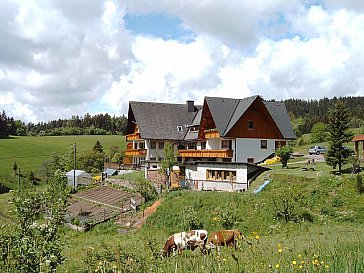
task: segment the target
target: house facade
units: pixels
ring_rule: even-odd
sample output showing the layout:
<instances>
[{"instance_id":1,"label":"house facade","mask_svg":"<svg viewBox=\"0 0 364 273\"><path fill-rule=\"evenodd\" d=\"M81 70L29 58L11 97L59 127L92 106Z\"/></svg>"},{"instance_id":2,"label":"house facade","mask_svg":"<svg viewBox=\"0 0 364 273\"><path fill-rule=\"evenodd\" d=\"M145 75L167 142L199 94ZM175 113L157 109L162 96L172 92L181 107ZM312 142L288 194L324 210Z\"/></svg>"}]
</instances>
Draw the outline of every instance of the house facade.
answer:
<instances>
[{"instance_id":1,"label":"house facade","mask_svg":"<svg viewBox=\"0 0 364 273\"><path fill-rule=\"evenodd\" d=\"M215 180L222 185L216 189L224 190L224 182L245 184L236 187L237 190L246 190L253 176L249 177L249 171L256 173L259 168L256 164L262 162L273 155L276 149L284 145L295 137L284 103L264 101L260 96L254 96L243 99L220 98L214 97L205 97L202 106L195 106L193 101L188 101L184 104L175 104L140 102L129 102L127 146L124 163L145 167L147 173L152 170L158 170L163 156L163 148L167 140L172 144L176 152L178 161L182 167L182 175L201 182L197 188L202 189L201 183L205 181L204 185L210 184ZM224 176L209 176L209 170L222 171ZM231 171L231 167L236 169L235 175L226 175ZM210 169L204 169L205 164L209 164ZM261 168L260 173L267 169ZM210 164L216 165L213 169Z\"/></svg>"}]
</instances>

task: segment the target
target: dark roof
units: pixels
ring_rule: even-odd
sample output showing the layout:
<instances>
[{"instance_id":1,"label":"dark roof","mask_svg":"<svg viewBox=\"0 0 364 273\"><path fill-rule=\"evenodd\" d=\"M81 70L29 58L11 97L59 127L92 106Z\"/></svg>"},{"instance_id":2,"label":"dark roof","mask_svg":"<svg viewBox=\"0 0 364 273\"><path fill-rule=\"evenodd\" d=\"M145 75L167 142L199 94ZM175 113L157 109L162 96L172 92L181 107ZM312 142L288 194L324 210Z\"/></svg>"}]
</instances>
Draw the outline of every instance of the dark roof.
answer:
<instances>
[{"instance_id":1,"label":"dark roof","mask_svg":"<svg viewBox=\"0 0 364 273\"><path fill-rule=\"evenodd\" d=\"M265 105L271 116L277 125L280 131L285 139L295 139L296 137L289 117L284 103L282 102L273 102L263 101Z\"/></svg>"},{"instance_id":2,"label":"dark roof","mask_svg":"<svg viewBox=\"0 0 364 273\"><path fill-rule=\"evenodd\" d=\"M201 109L201 106L194 106L194 112L188 112L186 104L174 104L150 102L132 102L129 103L129 114L128 119L135 119L129 121L128 129L128 133L131 133L131 122L135 121L138 125L141 136L144 139L153 139L176 140L183 140L187 132L187 126L189 126L193 120L198 110ZM179 129L183 130L177 130L180 125Z\"/></svg>"},{"instance_id":3,"label":"dark roof","mask_svg":"<svg viewBox=\"0 0 364 273\"><path fill-rule=\"evenodd\" d=\"M233 115L236 108L239 103L239 99L222 98L218 97L205 97L205 102L206 102L216 126L216 127L219 131L220 135L224 135L225 130L229 124L230 120Z\"/></svg>"},{"instance_id":4,"label":"dark roof","mask_svg":"<svg viewBox=\"0 0 364 273\"><path fill-rule=\"evenodd\" d=\"M201 121L202 113L202 109L203 108L199 109L192 122L189 126L190 127L191 127L199 126ZM184 139L187 140L197 140L198 138L198 130L194 131L190 131L192 130L189 128L188 132L186 134Z\"/></svg>"},{"instance_id":5,"label":"dark roof","mask_svg":"<svg viewBox=\"0 0 364 273\"><path fill-rule=\"evenodd\" d=\"M223 136L227 134L249 107L259 96L252 96L242 99L223 98L215 97L206 97L205 100L209 108L217 129L218 129L221 136ZM264 105L270 114L285 139L294 139L295 135L288 115L287 111L283 102L267 102L263 100Z\"/></svg>"}]
</instances>

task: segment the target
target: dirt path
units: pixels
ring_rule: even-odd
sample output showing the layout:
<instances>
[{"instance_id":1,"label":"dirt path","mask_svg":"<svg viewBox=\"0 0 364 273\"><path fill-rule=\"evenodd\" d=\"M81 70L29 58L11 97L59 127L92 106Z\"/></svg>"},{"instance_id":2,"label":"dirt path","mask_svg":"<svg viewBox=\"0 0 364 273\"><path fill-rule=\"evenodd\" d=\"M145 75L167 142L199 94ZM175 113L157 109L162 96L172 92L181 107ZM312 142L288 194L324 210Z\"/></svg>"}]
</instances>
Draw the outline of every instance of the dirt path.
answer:
<instances>
[{"instance_id":1,"label":"dirt path","mask_svg":"<svg viewBox=\"0 0 364 273\"><path fill-rule=\"evenodd\" d=\"M140 218L136 223L134 223L133 227L138 229L141 228L144 223L148 217L149 216L154 212L161 203L161 200L159 199L149 207L147 207L144 211L144 217Z\"/></svg>"}]
</instances>

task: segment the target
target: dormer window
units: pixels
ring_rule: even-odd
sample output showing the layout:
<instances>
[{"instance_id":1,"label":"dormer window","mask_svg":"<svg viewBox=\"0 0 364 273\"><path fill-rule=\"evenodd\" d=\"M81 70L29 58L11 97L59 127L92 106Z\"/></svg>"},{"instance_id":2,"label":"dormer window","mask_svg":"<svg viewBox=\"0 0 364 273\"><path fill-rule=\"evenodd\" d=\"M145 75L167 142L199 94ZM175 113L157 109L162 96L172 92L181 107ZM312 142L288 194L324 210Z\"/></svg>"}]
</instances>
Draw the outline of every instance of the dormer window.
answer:
<instances>
[{"instance_id":1,"label":"dormer window","mask_svg":"<svg viewBox=\"0 0 364 273\"><path fill-rule=\"evenodd\" d=\"M182 132L183 131L183 127L181 126L177 126L177 130L178 132Z\"/></svg>"}]
</instances>

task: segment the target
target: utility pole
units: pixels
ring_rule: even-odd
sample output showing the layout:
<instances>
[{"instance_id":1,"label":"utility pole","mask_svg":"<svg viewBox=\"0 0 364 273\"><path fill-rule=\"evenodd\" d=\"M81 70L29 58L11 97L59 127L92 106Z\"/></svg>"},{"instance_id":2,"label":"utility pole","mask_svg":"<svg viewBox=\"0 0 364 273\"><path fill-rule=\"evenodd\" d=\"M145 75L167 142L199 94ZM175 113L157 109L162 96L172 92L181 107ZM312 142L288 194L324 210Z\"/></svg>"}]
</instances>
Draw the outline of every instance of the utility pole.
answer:
<instances>
[{"instance_id":1,"label":"utility pole","mask_svg":"<svg viewBox=\"0 0 364 273\"><path fill-rule=\"evenodd\" d=\"M76 188L76 144L75 142L73 146L74 150L74 162L73 169L74 173L73 180L73 186L75 190Z\"/></svg>"}]
</instances>

